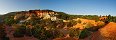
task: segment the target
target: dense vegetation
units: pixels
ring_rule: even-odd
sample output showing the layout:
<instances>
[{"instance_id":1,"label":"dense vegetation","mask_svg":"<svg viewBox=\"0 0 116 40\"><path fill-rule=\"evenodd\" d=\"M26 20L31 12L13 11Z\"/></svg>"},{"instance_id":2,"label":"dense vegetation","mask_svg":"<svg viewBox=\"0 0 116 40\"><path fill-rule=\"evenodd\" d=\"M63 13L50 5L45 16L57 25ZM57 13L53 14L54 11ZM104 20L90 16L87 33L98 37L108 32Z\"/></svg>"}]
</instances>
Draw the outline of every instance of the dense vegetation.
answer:
<instances>
[{"instance_id":1,"label":"dense vegetation","mask_svg":"<svg viewBox=\"0 0 116 40\"><path fill-rule=\"evenodd\" d=\"M10 39L6 36L5 29L3 25L3 24L0 23L0 40L8 40Z\"/></svg>"}]
</instances>

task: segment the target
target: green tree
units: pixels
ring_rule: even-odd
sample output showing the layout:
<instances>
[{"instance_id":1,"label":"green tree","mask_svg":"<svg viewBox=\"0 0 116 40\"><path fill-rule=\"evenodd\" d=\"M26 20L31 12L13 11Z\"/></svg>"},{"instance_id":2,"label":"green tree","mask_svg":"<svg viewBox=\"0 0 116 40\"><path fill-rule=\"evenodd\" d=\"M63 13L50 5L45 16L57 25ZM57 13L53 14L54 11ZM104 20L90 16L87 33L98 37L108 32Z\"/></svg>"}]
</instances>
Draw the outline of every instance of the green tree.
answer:
<instances>
[{"instance_id":1,"label":"green tree","mask_svg":"<svg viewBox=\"0 0 116 40\"><path fill-rule=\"evenodd\" d=\"M63 12L56 12L59 14L57 16L58 18L66 20L69 19L69 15Z\"/></svg>"},{"instance_id":2,"label":"green tree","mask_svg":"<svg viewBox=\"0 0 116 40\"><path fill-rule=\"evenodd\" d=\"M79 37L81 39L82 39L90 35L91 33L86 29L82 30L80 30Z\"/></svg>"},{"instance_id":3,"label":"green tree","mask_svg":"<svg viewBox=\"0 0 116 40\"><path fill-rule=\"evenodd\" d=\"M4 20L6 24L12 24L14 20L12 19L7 18Z\"/></svg>"}]
</instances>

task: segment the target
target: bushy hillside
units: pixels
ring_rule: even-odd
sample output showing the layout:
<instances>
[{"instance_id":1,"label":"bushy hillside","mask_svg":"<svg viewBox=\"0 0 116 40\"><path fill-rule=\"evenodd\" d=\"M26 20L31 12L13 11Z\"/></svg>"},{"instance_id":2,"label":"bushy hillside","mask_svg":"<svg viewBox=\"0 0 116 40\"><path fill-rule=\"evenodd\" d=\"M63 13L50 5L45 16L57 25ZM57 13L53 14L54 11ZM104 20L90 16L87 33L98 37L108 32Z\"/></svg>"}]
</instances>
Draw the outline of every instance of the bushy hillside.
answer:
<instances>
[{"instance_id":1,"label":"bushy hillside","mask_svg":"<svg viewBox=\"0 0 116 40\"><path fill-rule=\"evenodd\" d=\"M0 27L4 27L0 30L5 30L3 29L7 27L11 27L10 29L12 30L7 30L5 31L9 31L13 33L9 35L11 35L14 36L10 38L12 38L15 37L13 38L25 37L25 36L37 38L39 40L48 40L60 38L68 38L66 37L81 39L85 38L89 36L94 32L98 31L99 28L101 28L109 22L112 22L110 21L114 22L116 21L114 16L106 16L106 20L105 18L101 16L102 17L95 15L70 15L63 12L59 12L51 10L33 10L29 11L23 11L15 12L11 12L7 14L0 16L1 17L1 21L0 24L1 22L3 26ZM1 31L0 34L3 34Z\"/></svg>"}]
</instances>

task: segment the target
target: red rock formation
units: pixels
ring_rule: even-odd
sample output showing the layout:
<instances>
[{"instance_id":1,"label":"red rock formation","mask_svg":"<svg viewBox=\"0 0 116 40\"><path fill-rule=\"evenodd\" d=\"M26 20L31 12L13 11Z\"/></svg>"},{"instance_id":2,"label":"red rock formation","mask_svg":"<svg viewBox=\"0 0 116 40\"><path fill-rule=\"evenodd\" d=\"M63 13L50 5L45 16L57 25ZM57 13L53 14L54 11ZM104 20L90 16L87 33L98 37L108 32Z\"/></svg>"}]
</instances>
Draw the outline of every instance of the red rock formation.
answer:
<instances>
[{"instance_id":1,"label":"red rock formation","mask_svg":"<svg viewBox=\"0 0 116 40\"><path fill-rule=\"evenodd\" d=\"M36 15L41 17L46 14L55 14L55 12L51 10L29 10L29 13L35 13Z\"/></svg>"}]
</instances>

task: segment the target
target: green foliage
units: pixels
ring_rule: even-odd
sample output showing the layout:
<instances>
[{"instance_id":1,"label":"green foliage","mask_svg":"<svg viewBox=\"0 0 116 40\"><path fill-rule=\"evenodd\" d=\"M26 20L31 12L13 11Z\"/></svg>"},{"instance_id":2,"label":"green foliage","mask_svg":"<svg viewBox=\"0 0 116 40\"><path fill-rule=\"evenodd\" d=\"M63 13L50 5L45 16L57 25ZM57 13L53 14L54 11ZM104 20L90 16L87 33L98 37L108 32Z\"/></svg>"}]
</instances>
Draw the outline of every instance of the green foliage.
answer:
<instances>
[{"instance_id":1,"label":"green foliage","mask_svg":"<svg viewBox=\"0 0 116 40\"><path fill-rule=\"evenodd\" d=\"M5 37L6 33L5 34L5 30L2 24L0 24L0 38Z\"/></svg>"},{"instance_id":2,"label":"green foliage","mask_svg":"<svg viewBox=\"0 0 116 40\"><path fill-rule=\"evenodd\" d=\"M32 35L37 38L39 38L40 34L40 29L34 28L30 31L32 31Z\"/></svg>"},{"instance_id":3,"label":"green foliage","mask_svg":"<svg viewBox=\"0 0 116 40\"><path fill-rule=\"evenodd\" d=\"M5 18L4 22L6 22L4 23L10 25L13 24L15 22L13 18Z\"/></svg>"},{"instance_id":4,"label":"green foliage","mask_svg":"<svg viewBox=\"0 0 116 40\"><path fill-rule=\"evenodd\" d=\"M32 35L36 38L37 38L41 40L46 40L45 33L46 30L42 27L38 26L34 26L34 28L32 28L31 33L32 31Z\"/></svg>"},{"instance_id":5,"label":"green foliage","mask_svg":"<svg viewBox=\"0 0 116 40\"><path fill-rule=\"evenodd\" d=\"M70 29L69 32L70 36L73 37L80 38L84 38L90 35L91 33L86 29L82 30L76 29Z\"/></svg>"},{"instance_id":6,"label":"green foliage","mask_svg":"<svg viewBox=\"0 0 116 40\"><path fill-rule=\"evenodd\" d=\"M79 29L70 29L69 32L70 36L73 37L77 37L78 39L79 35Z\"/></svg>"},{"instance_id":7,"label":"green foliage","mask_svg":"<svg viewBox=\"0 0 116 40\"><path fill-rule=\"evenodd\" d=\"M10 40L9 37L2 37L0 40Z\"/></svg>"},{"instance_id":8,"label":"green foliage","mask_svg":"<svg viewBox=\"0 0 116 40\"><path fill-rule=\"evenodd\" d=\"M88 14L87 19L95 20L98 21L99 19L100 18L96 15L89 15Z\"/></svg>"},{"instance_id":9,"label":"green foliage","mask_svg":"<svg viewBox=\"0 0 116 40\"><path fill-rule=\"evenodd\" d=\"M56 12L60 15L56 16L61 19L67 20L69 17L69 15L63 12Z\"/></svg>"},{"instance_id":10,"label":"green foliage","mask_svg":"<svg viewBox=\"0 0 116 40\"><path fill-rule=\"evenodd\" d=\"M77 21L71 20L67 25L67 27L71 27L77 24Z\"/></svg>"},{"instance_id":11,"label":"green foliage","mask_svg":"<svg viewBox=\"0 0 116 40\"><path fill-rule=\"evenodd\" d=\"M81 20L75 21L71 19L74 19L81 18L94 20L99 21L99 16L95 15L73 15L67 14L63 12L56 12L54 13L58 13L58 15L54 15L59 19L61 19L56 21L51 21L51 19L43 19L36 16L38 15L34 14L30 14L30 16L28 15L23 14L28 12L25 11L23 12L13 12L3 15L4 19L4 22L5 24L13 26L15 29L16 27L14 34L12 34L16 37L23 37L24 35L29 36L34 36L34 37L39 39L37 40L43 40L52 39L56 38L63 37L63 33L62 33L58 30L56 29L61 29L65 27L65 26L70 27L71 27L77 24L77 23L81 23L82 21ZM99 26L97 27L93 27L93 24L89 23L85 24L87 23L84 23L85 27L84 25L85 29L84 30L74 29L69 29L69 33L71 37L84 38L90 35L90 33L88 29L94 29L92 30L97 29L98 29L98 27L100 27L104 25L104 24L97 25ZM104 21L112 22L116 22L116 16L114 16L108 15L108 16L107 20ZM4 37L6 35L4 31L4 27L1 27L0 25L0 37ZM30 17L32 18L22 23L21 24L21 25L17 23L19 23L19 21L24 20L25 20L29 17ZM64 24L63 20L71 20L69 22L65 23ZM17 20L15 20L13 19L15 15L16 17L17 15ZM50 10L46 10L44 11L49 11L53 12L55 11ZM31 28L27 27L30 25L33 27ZM46 30L45 27L49 29L50 30ZM12 24L16 24L17 25L12 25ZM1 15L0 18L2 17Z\"/></svg>"},{"instance_id":12,"label":"green foliage","mask_svg":"<svg viewBox=\"0 0 116 40\"><path fill-rule=\"evenodd\" d=\"M84 27L85 28L89 28L94 27L93 24L89 23L86 23Z\"/></svg>"},{"instance_id":13,"label":"green foliage","mask_svg":"<svg viewBox=\"0 0 116 40\"><path fill-rule=\"evenodd\" d=\"M87 30L95 32L95 31L99 31L97 30L105 25L105 23L101 21L97 21L99 22L96 22L97 26L94 26L87 29Z\"/></svg>"},{"instance_id":14,"label":"green foliage","mask_svg":"<svg viewBox=\"0 0 116 40\"><path fill-rule=\"evenodd\" d=\"M62 28L65 27L66 24L62 21L64 20L62 20L56 21L56 24L54 24L58 26L58 28Z\"/></svg>"},{"instance_id":15,"label":"green foliage","mask_svg":"<svg viewBox=\"0 0 116 40\"><path fill-rule=\"evenodd\" d=\"M79 39L80 37L81 39L86 37L90 35L91 33L86 29L83 30L82 29L79 35Z\"/></svg>"},{"instance_id":16,"label":"green foliage","mask_svg":"<svg viewBox=\"0 0 116 40\"><path fill-rule=\"evenodd\" d=\"M6 37L5 29L3 25L4 24L0 24L0 40L9 40L9 37Z\"/></svg>"},{"instance_id":17,"label":"green foliage","mask_svg":"<svg viewBox=\"0 0 116 40\"><path fill-rule=\"evenodd\" d=\"M59 32L59 31L55 29L56 30L48 30L45 32L45 36L48 38L53 38L51 39L56 38L63 37L63 34Z\"/></svg>"},{"instance_id":18,"label":"green foliage","mask_svg":"<svg viewBox=\"0 0 116 40\"><path fill-rule=\"evenodd\" d=\"M18 27L13 34L15 37L23 37L25 34L26 30L26 26L22 25L23 26Z\"/></svg>"},{"instance_id":19,"label":"green foliage","mask_svg":"<svg viewBox=\"0 0 116 40\"><path fill-rule=\"evenodd\" d=\"M26 28L26 30L25 35L28 36L32 36L32 30L30 28Z\"/></svg>"},{"instance_id":20,"label":"green foliage","mask_svg":"<svg viewBox=\"0 0 116 40\"><path fill-rule=\"evenodd\" d=\"M60 32L58 30L54 29L47 30L44 28L39 26L35 26L31 31L33 36L36 38L38 38L40 40L46 40L50 38L52 39L57 37L61 37L62 36Z\"/></svg>"},{"instance_id":21,"label":"green foliage","mask_svg":"<svg viewBox=\"0 0 116 40\"><path fill-rule=\"evenodd\" d=\"M68 20L79 18L89 19L98 21L99 20L99 16L95 15L69 15L68 13Z\"/></svg>"},{"instance_id":22,"label":"green foliage","mask_svg":"<svg viewBox=\"0 0 116 40\"><path fill-rule=\"evenodd\" d=\"M116 22L116 16L114 16L108 15L108 18L104 21L112 22Z\"/></svg>"},{"instance_id":23,"label":"green foliage","mask_svg":"<svg viewBox=\"0 0 116 40\"><path fill-rule=\"evenodd\" d=\"M68 20L70 20L78 18L78 15L69 15Z\"/></svg>"}]
</instances>

